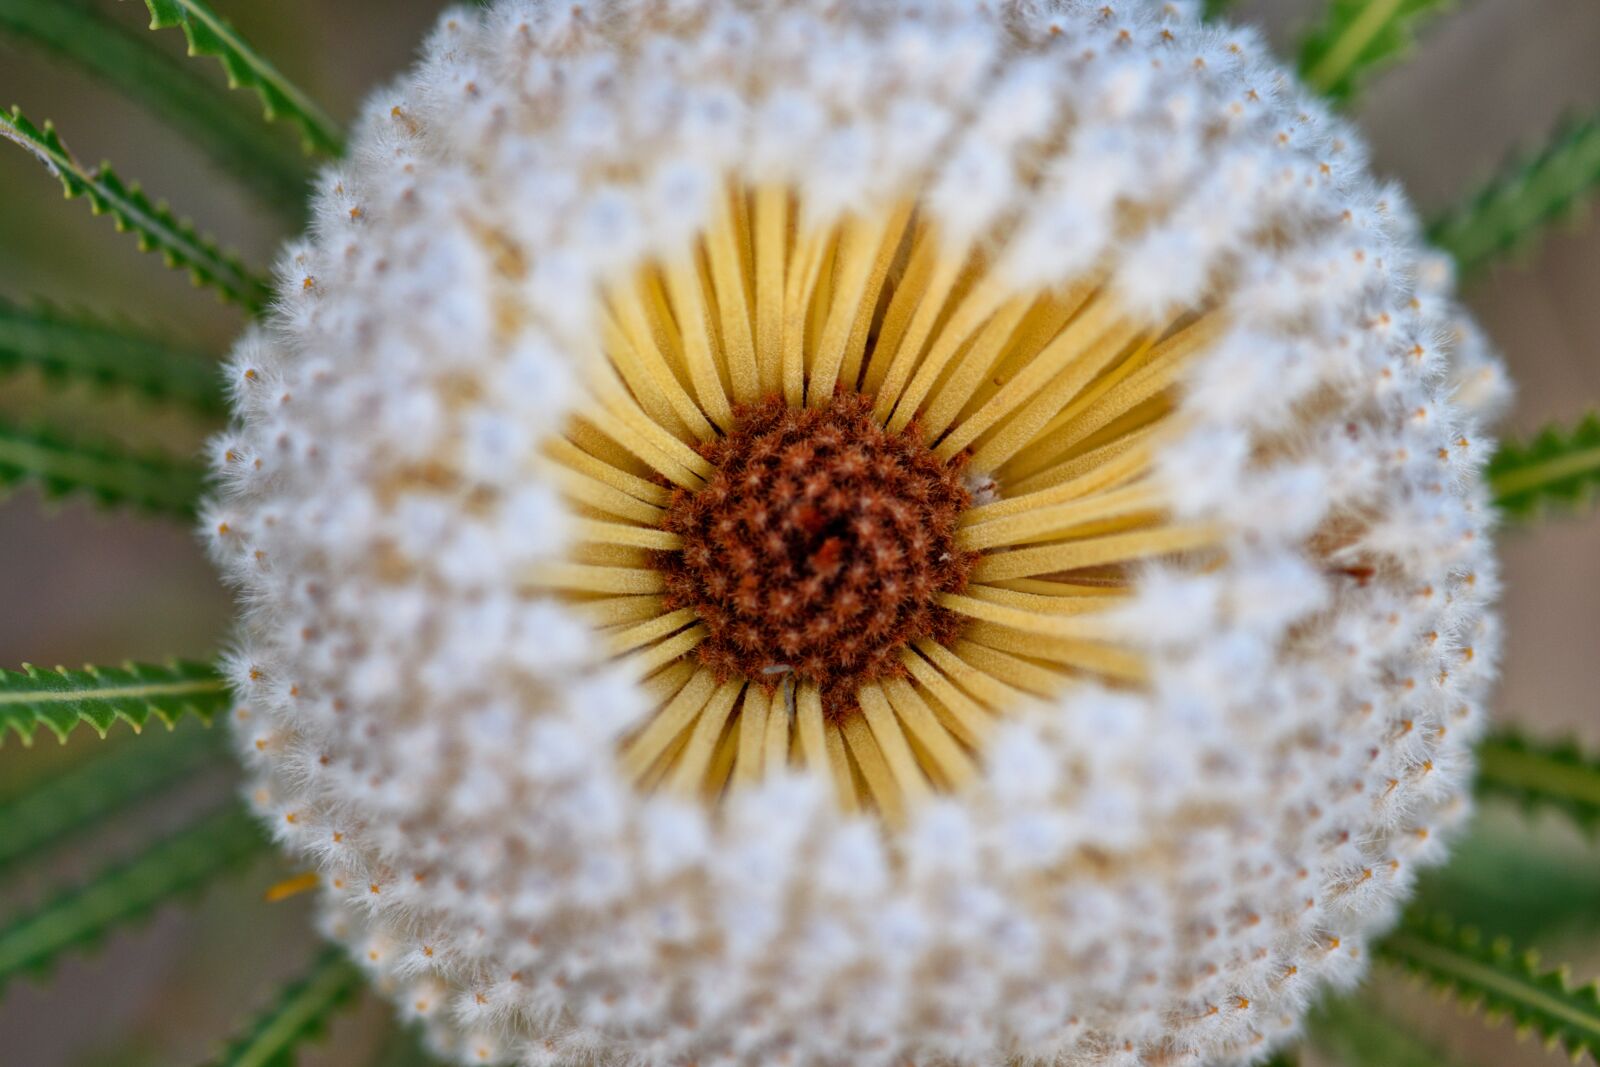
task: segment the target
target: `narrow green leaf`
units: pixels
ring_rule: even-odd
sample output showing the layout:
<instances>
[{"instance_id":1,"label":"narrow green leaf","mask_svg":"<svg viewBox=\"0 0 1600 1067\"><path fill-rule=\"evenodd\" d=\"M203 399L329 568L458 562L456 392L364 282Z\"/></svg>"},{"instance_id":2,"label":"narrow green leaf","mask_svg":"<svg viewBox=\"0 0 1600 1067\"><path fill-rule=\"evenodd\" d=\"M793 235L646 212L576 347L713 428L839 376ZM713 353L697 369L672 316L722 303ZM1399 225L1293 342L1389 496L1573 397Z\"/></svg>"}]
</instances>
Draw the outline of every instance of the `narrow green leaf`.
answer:
<instances>
[{"instance_id":1,"label":"narrow green leaf","mask_svg":"<svg viewBox=\"0 0 1600 1067\"><path fill-rule=\"evenodd\" d=\"M27 367L37 368L49 377L64 380L87 380L97 384L131 387L157 399L171 399L204 414L215 415L226 413L218 366L213 360L126 329L115 327L87 316L67 314L47 307L23 308L0 298L0 373Z\"/></svg>"},{"instance_id":2,"label":"narrow green leaf","mask_svg":"<svg viewBox=\"0 0 1600 1067\"><path fill-rule=\"evenodd\" d=\"M253 311L261 309L271 294L267 281L249 272L235 257L220 250L213 241L199 234L190 223L177 219L166 206L151 202L136 184L128 187L106 164L92 171L82 166L67 149L49 122L41 130L14 107L10 112L0 111L0 137L12 141L34 155L61 183L68 199L85 196L95 214L110 214L119 231L133 231L142 251L159 253L169 268L186 270L197 285L208 285Z\"/></svg>"},{"instance_id":3,"label":"narrow green leaf","mask_svg":"<svg viewBox=\"0 0 1600 1067\"><path fill-rule=\"evenodd\" d=\"M1375 949L1378 958L1423 977L1489 1017L1510 1016L1520 1030L1536 1030L1550 1046L1560 1045L1575 1059L1600 1045L1600 984L1592 982L1581 988L1569 988L1567 969L1541 970L1534 953L1517 953L1507 940L1487 941L1471 928L1459 928L1446 917L1410 917Z\"/></svg>"},{"instance_id":4,"label":"narrow green leaf","mask_svg":"<svg viewBox=\"0 0 1600 1067\"><path fill-rule=\"evenodd\" d=\"M323 1031L329 1018L362 986L362 976L341 947L327 948L308 973L279 992L271 1005L251 1022L243 1033L233 1040L220 1057L211 1063L216 1067L292 1067L298 1047Z\"/></svg>"},{"instance_id":5,"label":"narrow green leaf","mask_svg":"<svg viewBox=\"0 0 1600 1067\"><path fill-rule=\"evenodd\" d=\"M166 665L127 664L119 668L88 666L80 670L45 671L26 664L20 672L0 669L0 742L10 727L29 745L42 725L63 741L81 723L88 723L102 738L118 719L127 722L137 733L153 717L170 727L186 712L208 723L231 703L226 684L211 665L176 660Z\"/></svg>"},{"instance_id":6,"label":"narrow green leaf","mask_svg":"<svg viewBox=\"0 0 1600 1067\"><path fill-rule=\"evenodd\" d=\"M1449 863L1422 873L1412 906L1429 911L1445 911L1462 924L1489 928L1523 943L1550 942L1569 934L1583 934L1600 928L1600 852L1569 839L1566 826L1555 823L1530 826L1516 811L1487 809L1478 815L1468 836L1452 847Z\"/></svg>"},{"instance_id":7,"label":"narrow green leaf","mask_svg":"<svg viewBox=\"0 0 1600 1067\"><path fill-rule=\"evenodd\" d=\"M1481 792L1515 799L1531 806L1552 806L1566 811L1582 825L1592 828L1600 825L1600 757L1583 753L1575 742L1545 743L1531 740L1515 732L1506 731L1486 739L1478 747L1479 773L1478 784Z\"/></svg>"},{"instance_id":8,"label":"narrow green leaf","mask_svg":"<svg viewBox=\"0 0 1600 1067\"><path fill-rule=\"evenodd\" d=\"M298 219L303 209L308 179L306 167L292 146L265 128L191 68L153 47L147 35L128 31L90 5L73 0L0 0L0 31L51 52L109 84L179 130L219 164L267 200Z\"/></svg>"},{"instance_id":9,"label":"narrow green leaf","mask_svg":"<svg viewBox=\"0 0 1600 1067\"><path fill-rule=\"evenodd\" d=\"M1507 515L1517 518L1527 518L1547 507L1558 506L1572 508L1587 504L1600 486L1600 414L1592 413L1570 428L1551 424L1528 442L1504 441L1489 463L1487 473L1497 505Z\"/></svg>"},{"instance_id":10,"label":"narrow green leaf","mask_svg":"<svg viewBox=\"0 0 1600 1067\"><path fill-rule=\"evenodd\" d=\"M163 742L124 742L108 752L59 773L40 785L0 805L0 875L20 860L28 861L100 825L104 821L159 794L218 759L216 733L196 728L181 730Z\"/></svg>"},{"instance_id":11,"label":"narrow green leaf","mask_svg":"<svg viewBox=\"0 0 1600 1067\"><path fill-rule=\"evenodd\" d=\"M1315 89L1338 100L1348 100L1375 68L1408 52L1414 44L1417 29L1427 20L1453 7L1455 0L1330 0L1324 19L1301 42L1299 65L1303 78Z\"/></svg>"},{"instance_id":12,"label":"narrow green leaf","mask_svg":"<svg viewBox=\"0 0 1600 1067\"><path fill-rule=\"evenodd\" d=\"M1444 1067L1451 1062L1444 1054L1416 1036L1413 1027L1389 1017L1374 997L1330 997L1315 1010L1308 1020L1309 1040L1313 1046L1333 1056L1345 1067Z\"/></svg>"},{"instance_id":13,"label":"narrow green leaf","mask_svg":"<svg viewBox=\"0 0 1600 1067\"><path fill-rule=\"evenodd\" d=\"M86 492L104 505L125 505L190 519L204 488L204 472L195 464L158 456L135 455L108 444L71 442L47 430L27 430L0 422L0 489L30 481L40 486L47 497L52 498Z\"/></svg>"},{"instance_id":14,"label":"narrow green leaf","mask_svg":"<svg viewBox=\"0 0 1600 1067\"><path fill-rule=\"evenodd\" d=\"M204 0L144 0L151 17L150 29L179 27L184 31L190 56L215 56L226 70L230 88L251 88L260 97L267 120L285 118L299 128L307 150L316 150L335 156L342 154L342 136L337 126L313 100L292 84L268 61L248 45L226 21L216 14Z\"/></svg>"},{"instance_id":15,"label":"narrow green leaf","mask_svg":"<svg viewBox=\"0 0 1600 1067\"><path fill-rule=\"evenodd\" d=\"M266 843L252 815L233 804L149 848L131 860L102 871L80 885L63 890L31 911L0 924L0 988L22 973L42 973L66 952L91 945L115 928L141 918L166 901L201 886L237 864L265 850Z\"/></svg>"},{"instance_id":16,"label":"narrow green leaf","mask_svg":"<svg viewBox=\"0 0 1600 1067\"><path fill-rule=\"evenodd\" d=\"M1600 184L1600 113L1562 125L1541 150L1515 161L1467 200L1435 221L1430 228L1431 241L1454 256L1462 274L1467 276L1497 258L1531 244L1550 225L1571 214Z\"/></svg>"}]
</instances>

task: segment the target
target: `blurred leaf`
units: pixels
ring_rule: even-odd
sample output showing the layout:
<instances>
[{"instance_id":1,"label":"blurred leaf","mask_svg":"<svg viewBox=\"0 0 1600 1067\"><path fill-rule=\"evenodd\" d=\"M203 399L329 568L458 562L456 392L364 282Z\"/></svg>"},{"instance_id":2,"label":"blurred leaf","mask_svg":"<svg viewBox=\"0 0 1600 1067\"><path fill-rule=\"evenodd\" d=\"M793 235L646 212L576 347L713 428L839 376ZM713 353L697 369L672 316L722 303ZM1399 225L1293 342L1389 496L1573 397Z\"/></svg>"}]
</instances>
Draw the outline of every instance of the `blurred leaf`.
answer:
<instances>
[{"instance_id":1,"label":"blurred leaf","mask_svg":"<svg viewBox=\"0 0 1600 1067\"><path fill-rule=\"evenodd\" d=\"M216 1067L293 1067L297 1047L323 1032L331 1015L349 1000L362 985L362 976L343 949L337 946L326 949L307 975L281 989L270 1006L252 1021L244 1032L232 1041L222 1055L211 1063Z\"/></svg>"},{"instance_id":2,"label":"blurred leaf","mask_svg":"<svg viewBox=\"0 0 1600 1067\"><path fill-rule=\"evenodd\" d=\"M1501 510L1514 518L1528 518L1548 506L1581 507L1589 502L1600 483L1600 415L1592 413L1571 428L1550 424L1529 442L1504 441L1489 463L1487 471L1490 487Z\"/></svg>"},{"instance_id":3,"label":"blurred leaf","mask_svg":"<svg viewBox=\"0 0 1600 1067\"><path fill-rule=\"evenodd\" d=\"M1235 0L1204 0L1202 11L1204 18L1209 20L1222 17L1232 6Z\"/></svg>"},{"instance_id":4,"label":"blurred leaf","mask_svg":"<svg viewBox=\"0 0 1600 1067\"><path fill-rule=\"evenodd\" d=\"M430 1055L424 1047L419 1027L414 1024L408 1026L397 1021L391 1025L389 1036L383 1043L374 1059L370 1062L369 1067L440 1067L440 1062Z\"/></svg>"},{"instance_id":5,"label":"blurred leaf","mask_svg":"<svg viewBox=\"0 0 1600 1067\"><path fill-rule=\"evenodd\" d=\"M46 429L23 429L0 422L0 490L26 482L36 483L50 499L84 492L104 505L128 505L186 519L192 517L204 487L204 472L198 465L155 455L134 454L112 444L71 442Z\"/></svg>"},{"instance_id":6,"label":"blurred leaf","mask_svg":"<svg viewBox=\"0 0 1600 1067\"><path fill-rule=\"evenodd\" d=\"M1454 7L1454 0L1330 0L1324 19L1301 42L1299 68L1307 83L1317 90L1338 100L1348 100L1374 69L1411 51L1417 30L1424 22Z\"/></svg>"},{"instance_id":7,"label":"blurred leaf","mask_svg":"<svg viewBox=\"0 0 1600 1067\"><path fill-rule=\"evenodd\" d=\"M61 182L68 199L86 196L95 215L110 213L119 232L133 231L141 251L158 252L169 268L187 270L196 285L208 285L253 311L261 309L269 296L268 282L248 272L236 258L221 251L213 241L199 234L192 225L177 218L165 206L152 203L137 185L126 186L107 164L89 172L73 158L49 122L41 130L24 116L18 107L8 113L0 110L0 138L9 139L34 155Z\"/></svg>"},{"instance_id":8,"label":"blurred leaf","mask_svg":"<svg viewBox=\"0 0 1600 1067\"><path fill-rule=\"evenodd\" d=\"M1507 940L1486 941L1476 930L1459 927L1446 916L1409 916L1398 929L1375 948L1375 956L1425 979L1455 997L1459 1002L1490 1017L1511 1016L1518 1028L1536 1030L1549 1044L1562 1046L1574 1060L1600 1044L1600 986L1593 982L1579 989L1569 988L1566 968L1542 971L1533 952L1518 953Z\"/></svg>"},{"instance_id":9,"label":"blurred leaf","mask_svg":"<svg viewBox=\"0 0 1600 1067\"><path fill-rule=\"evenodd\" d=\"M1309 1040L1313 1046L1333 1056L1345 1067L1445 1067L1452 1062L1443 1053L1416 1037L1410 1024L1387 1016L1373 997L1329 997L1308 1018Z\"/></svg>"},{"instance_id":10,"label":"blurred leaf","mask_svg":"<svg viewBox=\"0 0 1600 1067\"><path fill-rule=\"evenodd\" d=\"M130 33L91 6L75 0L0 0L0 30L48 50L103 80L172 125L253 190L297 220L301 217L308 183L307 169L291 148L238 108L211 84L155 47L144 34Z\"/></svg>"},{"instance_id":11,"label":"blurred leaf","mask_svg":"<svg viewBox=\"0 0 1600 1067\"><path fill-rule=\"evenodd\" d=\"M35 366L48 377L61 380L86 380L99 384L133 387L152 397L178 401L205 415L225 414L218 364L199 354L183 351L151 338L80 315L70 315L48 307L22 308L0 297L0 372Z\"/></svg>"},{"instance_id":12,"label":"blurred leaf","mask_svg":"<svg viewBox=\"0 0 1600 1067\"><path fill-rule=\"evenodd\" d=\"M19 860L29 861L168 789L191 774L218 759L216 736L205 729L182 729L163 742L122 742L105 754L73 766L0 806L0 874Z\"/></svg>"},{"instance_id":13,"label":"blurred leaf","mask_svg":"<svg viewBox=\"0 0 1600 1067\"><path fill-rule=\"evenodd\" d=\"M1478 785L1482 793L1509 797L1530 806L1552 806L1564 810L1582 825L1591 829L1600 824L1600 758L1583 753L1575 742L1544 743L1529 739L1514 731L1505 731L1482 741L1478 748L1479 772Z\"/></svg>"},{"instance_id":14,"label":"blurred leaf","mask_svg":"<svg viewBox=\"0 0 1600 1067\"><path fill-rule=\"evenodd\" d=\"M264 849L266 844L251 813L234 804L146 849L135 858L102 871L83 884L58 891L31 912L7 920L0 928L0 988L22 973L43 973L66 952L93 945L115 927L144 917L162 903L197 888Z\"/></svg>"},{"instance_id":15,"label":"blurred leaf","mask_svg":"<svg viewBox=\"0 0 1600 1067\"><path fill-rule=\"evenodd\" d=\"M170 727L186 712L208 723L231 703L225 682L210 665L175 660L167 665L129 664L119 668L88 666L78 671L61 668L48 672L26 664L21 672L0 669L0 742L10 727L29 745L42 724L63 741L82 722L91 726L103 737L118 719L127 722L137 733L153 717Z\"/></svg>"},{"instance_id":16,"label":"blurred leaf","mask_svg":"<svg viewBox=\"0 0 1600 1067\"><path fill-rule=\"evenodd\" d=\"M316 103L291 83L269 62L250 47L227 22L215 13L204 0L144 0L151 17L150 29L180 27L185 35L190 56L214 56L223 64L231 88L253 89L262 101L265 116L269 121L284 117L299 128L306 148L335 156L343 154L342 136L337 126Z\"/></svg>"},{"instance_id":17,"label":"blurred leaf","mask_svg":"<svg viewBox=\"0 0 1600 1067\"><path fill-rule=\"evenodd\" d=\"M1600 855L1576 842L1555 839L1515 818L1495 819L1486 811L1476 819L1471 833L1452 848L1448 863L1421 875L1412 906L1424 912L1446 912L1465 925L1493 929L1522 943L1600 927Z\"/></svg>"},{"instance_id":18,"label":"blurred leaf","mask_svg":"<svg viewBox=\"0 0 1600 1067\"><path fill-rule=\"evenodd\" d=\"M1600 184L1600 114L1568 122L1558 129L1541 150L1515 161L1473 196L1434 222L1430 228L1431 241L1454 256L1463 275L1472 273L1494 259L1532 244L1548 226L1573 213Z\"/></svg>"}]
</instances>

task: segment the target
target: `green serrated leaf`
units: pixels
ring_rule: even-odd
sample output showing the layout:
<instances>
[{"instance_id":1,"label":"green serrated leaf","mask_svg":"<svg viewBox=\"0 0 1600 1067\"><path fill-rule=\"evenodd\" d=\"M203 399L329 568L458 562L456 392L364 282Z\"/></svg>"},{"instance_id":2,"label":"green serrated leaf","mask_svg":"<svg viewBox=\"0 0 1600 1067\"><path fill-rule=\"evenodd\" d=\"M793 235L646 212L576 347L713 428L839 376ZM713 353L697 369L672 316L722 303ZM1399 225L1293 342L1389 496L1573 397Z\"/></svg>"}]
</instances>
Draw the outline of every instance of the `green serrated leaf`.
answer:
<instances>
[{"instance_id":1,"label":"green serrated leaf","mask_svg":"<svg viewBox=\"0 0 1600 1067\"><path fill-rule=\"evenodd\" d=\"M1418 28L1426 21L1456 6L1453 0L1330 0L1325 18L1301 42L1299 65L1303 78L1315 89L1338 100L1348 100L1375 68L1408 52L1413 47Z\"/></svg>"},{"instance_id":2,"label":"green serrated leaf","mask_svg":"<svg viewBox=\"0 0 1600 1067\"><path fill-rule=\"evenodd\" d=\"M86 380L97 384L131 387L157 399L171 399L207 416L225 414L227 406L221 391L219 370L214 360L84 315L69 314L47 307L23 308L0 298L0 374L27 367L37 368L48 377L64 380Z\"/></svg>"},{"instance_id":3,"label":"green serrated leaf","mask_svg":"<svg viewBox=\"0 0 1600 1067\"><path fill-rule=\"evenodd\" d=\"M0 988L22 973L42 973L66 952L92 945L114 928L145 916L162 903L201 886L236 865L265 850L266 844L254 818L240 806L231 805L149 848L131 860L102 871L83 884L60 891L33 910L0 925Z\"/></svg>"},{"instance_id":4,"label":"green serrated leaf","mask_svg":"<svg viewBox=\"0 0 1600 1067\"><path fill-rule=\"evenodd\" d=\"M192 518L204 487L205 475L199 465L154 455L135 455L111 444L71 442L45 429L23 429L0 422L0 490L22 483L36 483L49 498L81 493L90 495L104 505L126 505L183 518Z\"/></svg>"},{"instance_id":5,"label":"green serrated leaf","mask_svg":"<svg viewBox=\"0 0 1600 1067\"><path fill-rule=\"evenodd\" d=\"M222 166L267 200L297 220L302 216L308 179L307 168L292 146L264 127L193 70L153 46L146 35L126 30L90 5L62 0L0 0L0 32L40 47L76 65L131 98L180 131Z\"/></svg>"},{"instance_id":6,"label":"green serrated leaf","mask_svg":"<svg viewBox=\"0 0 1600 1067\"><path fill-rule=\"evenodd\" d=\"M208 285L253 311L259 311L270 297L268 282L248 271L235 257L221 251L213 241L199 234L192 225L175 217L164 205L153 203L136 185L128 186L106 164L91 172L75 160L49 122L39 129L16 108L8 112L0 111L0 137L14 142L38 158L61 182L67 198L86 197L94 213L111 215L119 231L133 232L142 251L159 253L169 268L186 270L197 285Z\"/></svg>"},{"instance_id":7,"label":"green serrated leaf","mask_svg":"<svg viewBox=\"0 0 1600 1067\"><path fill-rule=\"evenodd\" d=\"M227 22L214 12L204 0L145 0L151 18L150 29L179 27L184 31L190 56L214 56L223 64L231 88L248 88L254 90L261 100L266 118L271 121L281 117L299 127L306 148L335 156L342 154L343 144L340 129L313 100L287 80L273 65L248 45Z\"/></svg>"},{"instance_id":8,"label":"green serrated leaf","mask_svg":"<svg viewBox=\"0 0 1600 1067\"><path fill-rule=\"evenodd\" d=\"M1400 1023L1386 1015L1375 997L1330 997L1313 1012L1307 1022L1310 1043L1320 1050L1333 1056L1345 1067L1444 1067L1451 1062L1443 1053L1417 1037L1412 1026Z\"/></svg>"},{"instance_id":9,"label":"green serrated leaf","mask_svg":"<svg viewBox=\"0 0 1600 1067\"><path fill-rule=\"evenodd\" d=\"M0 805L0 875L20 860L33 860L47 850L71 840L125 810L156 795L218 759L216 734L200 728L181 730L163 742L123 742L105 754L72 767Z\"/></svg>"},{"instance_id":10,"label":"green serrated leaf","mask_svg":"<svg viewBox=\"0 0 1600 1067\"><path fill-rule=\"evenodd\" d=\"M1468 275L1501 256L1521 249L1532 243L1547 227L1572 213L1600 184L1600 115L1592 115L1582 120L1566 122L1539 151L1517 160L1467 200L1435 221L1430 228L1431 241L1454 256L1462 275Z\"/></svg>"},{"instance_id":11,"label":"green serrated leaf","mask_svg":"<svg viewBox=\"0 0 1600 1067\"><path fill-rule=\"evenodd\" d=\"M211 665L175 660L166 665L130 664L115 668L88 666L78 671L61 668L49 672L26 664L20 672L0 669L0 742L10 727L29 745L42 725L63 741L81 722L90 725L102 738L117 720L127 722L137 733L154 717L171 728L186 712L208 723L231 703L226 683Z\"/></svg>"},{"instance_id":12,"label":"green serrated leaf","mask_svg":"<svg viewBox=\"0 0 1600 1067\"><path fill-rule=\"evenodd\" d=\"M1591 413L1571 428L1551 424L1527 442L1503 442L1488 464L1487 475L1496 503L1503 513L1515 518L1528 518L1549 507L1575 508L1587 504L1600 486L1600 414Z\"/></svg>"},{"instance_id":13,"label":"green serrated leaf","mask_svg":"<svg viewBox=\"0 0 1600 1067\"><path fill-rule=\"evenodd\" d=\"M234 1039L220 1057L210 1062L215 1067L293 1067L296 1048L323 1031L329 1018L362 986L362 976L341 947L327 948L308 973L279 992L271 1005L251 1022L242 1034Z\"/></svg>"},{"instance_id":14,"label":"green serrated leaf","mask_svg":"<svg viewBox=\"0 0 1600 1067\"><path fill-rule=\"evenodd\" d=\"M1560 1045L1575 1059L1600 1045L1600 984L1592 982L1581 988L1569 988L1566 968L1541 970L1533 953L1518 953L1506 939L1489 941L1471 928L1458 928L1448 917L1411 916L1375 949L1377 957L1428 980L1488 1016L1511 1016L1519 1030L1536 1030L1550 1046Z\"/></svg>"},{"instance_id":15,"label":"green serrated leaf","mask_svg":"<svg viewBox=\"0 0 1600 1067\"><path fill-rule=\"evenodd\" d=\"M1507 797L1531 806L1557 807L1567 812L1582 825L1593 828L1600 825L1600 757L1584 753L1575 742L1544 743L1531 740L1516 732L1504 731L1481 742L1478 748L1479 790L1485 794Z\"/></svg>"}]
</instances>

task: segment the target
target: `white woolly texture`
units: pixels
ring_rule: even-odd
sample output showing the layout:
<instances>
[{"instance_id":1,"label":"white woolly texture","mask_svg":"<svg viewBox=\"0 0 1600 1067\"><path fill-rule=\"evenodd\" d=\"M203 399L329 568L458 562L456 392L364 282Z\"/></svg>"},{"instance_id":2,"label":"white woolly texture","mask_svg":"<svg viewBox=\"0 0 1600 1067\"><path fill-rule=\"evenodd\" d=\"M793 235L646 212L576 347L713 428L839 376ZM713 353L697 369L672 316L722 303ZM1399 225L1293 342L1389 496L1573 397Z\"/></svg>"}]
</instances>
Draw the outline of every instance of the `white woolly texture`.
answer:
<instances>
[{"instance_id":1,"label":"white woolly texture","mask_svg":"<svg viewBox=\"0 0 1600 1067\"><path fill-rule=\"evenodd\" d=\"M1505 393L1504 379L1399 195L1366 176L1359 139L1269 58L1259 37L1153 0L606 0L504 0L444 15L414 71L372 97L344 162L322 178L310 234L283 254L275 311L237 347L232 366L237 422L216 450L221 487L205 521L214 556L241 593L235 728L257 808L284 846L324 875L326 926L456 1062L609 1067L1214 1064L1258 1061L1290 1034L1319 988L1353 983L1415 878L1460 819L1497 650L1481 424ZM610 668L593 628L563 601L521 582L531 565L563 558L575 513L540 454L594 389L596 289L649 257L672 257L708 226L726 177L788 184L814 219L877 211L911 197L953 247L991 243L995 275L1018 289L1066 284L1090 271L1134 314L1174 315L1204 299L1222 311L1223 334L1186 372L1183 399L1154 465L1178 518L1219 525L1226 556L1205 566L1177 557L1147 564L1114 623L1149 664L1145 687L1080 686L1009 716L984 749L979 780L922 804L901 828L839 810L825 786L798 767L708 805L639 790L617 769L617 743L655 703L639 682Z\"/></svg>"}]
</instances>

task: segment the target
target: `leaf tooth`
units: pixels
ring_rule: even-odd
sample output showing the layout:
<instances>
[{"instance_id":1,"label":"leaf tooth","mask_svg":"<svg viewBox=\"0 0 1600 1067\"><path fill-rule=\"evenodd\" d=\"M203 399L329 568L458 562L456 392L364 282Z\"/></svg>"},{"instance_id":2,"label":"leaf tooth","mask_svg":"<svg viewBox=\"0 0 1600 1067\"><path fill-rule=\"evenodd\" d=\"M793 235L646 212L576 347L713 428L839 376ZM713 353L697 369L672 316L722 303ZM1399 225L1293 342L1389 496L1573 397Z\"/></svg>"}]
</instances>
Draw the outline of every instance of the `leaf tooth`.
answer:
<instances>
[{"instance_id":1,"label":"leaf tooth","mask_svg":"<svg viewBox=\"0 0 1600 1067\"><path fill-rule=\"evenodd\" d=\"M182 264L203 272L208 282L225 297L236 300L254 312L265 305L271 289L264 279L246 269L235 256L224 252L213 241L200 235L191 224L178 220L165 205L153 205L137 186L127 187L108 165L103 164L94 172L86 171L51 132L48 124L43 132L14 107L9 114L0 113L0 137L13 141L41 159L60 181L68 198L87 193L93 214L110 213L118 231L135 230L142 250L161 248Z\"/></svg>"},{"instance_id":2,"label":"leaf tooth","mask_svg":"<svg viewBox=\"0 0 1600 1067\"><path fill-rule=\"evenodd\" d=\"M343 151L342 136L337 126L311 98L288 81L270 62L254 50L230 25L212 10L206 0L146 0L153 30L176 27L184 32L190 57L213 56L222 64L230 89L252 89L261 101L264 117L272 122L281 116L299 128L305 149L337 156Z\"/></svg>"}]
</instances>

